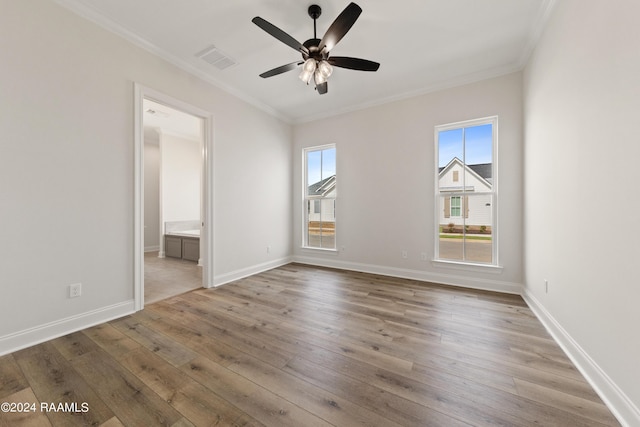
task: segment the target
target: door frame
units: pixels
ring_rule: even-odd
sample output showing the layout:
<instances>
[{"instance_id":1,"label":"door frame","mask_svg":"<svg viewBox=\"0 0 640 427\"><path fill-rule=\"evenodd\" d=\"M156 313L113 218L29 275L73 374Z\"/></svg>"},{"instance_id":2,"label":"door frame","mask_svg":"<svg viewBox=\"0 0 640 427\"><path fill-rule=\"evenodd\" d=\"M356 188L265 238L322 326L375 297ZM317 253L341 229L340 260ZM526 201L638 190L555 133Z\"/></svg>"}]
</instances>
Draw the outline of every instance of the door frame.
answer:
<instances>
[{"instance_id":1,"label":"door frame","mask_svg":"<svg viewBox=\"0 0 640 427\"><path fill-rule=\"evenodd\" d=\"M201 234L203 254L201 256L203 272L202 277L202 286L208 288L213 286L213 230L214 170L213 154L214 150L213 131L213 117L211 113L135 82L134 87L134 183L134 306L136 311L142 310L144 306L144 152L143 103L144 99L149 99L200 118L203 122L203 176L201 206Z\"/></svg>"}]
</instances>

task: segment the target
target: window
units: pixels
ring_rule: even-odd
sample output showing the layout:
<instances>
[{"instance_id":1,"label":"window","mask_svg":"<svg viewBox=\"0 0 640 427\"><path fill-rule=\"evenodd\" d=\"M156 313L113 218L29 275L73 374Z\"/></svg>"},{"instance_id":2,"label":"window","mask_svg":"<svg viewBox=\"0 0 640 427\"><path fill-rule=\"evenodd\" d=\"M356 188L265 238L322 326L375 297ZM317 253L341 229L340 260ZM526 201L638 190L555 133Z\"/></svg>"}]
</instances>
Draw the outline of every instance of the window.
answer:
<instances>
[{"instance_id":1,"label":"window","mask_svg":"<svg viewBox=\"0 0 640 427\"><path fill-rule=\"evenodd\" d=\"M459 196L453 196L451 197L450 198L450 217L460 217L461 215L461 197Z\"/></svg>"},{"instance_id":2,"label":"window","mask_svg":"<svg viewBox=\"0 0 640 427\"><path fill-rule=\"evenodd\" d=\"M437 172L435 195L437 237L435 252L437 260L467 263L497 265L497 251L495 241L496 231L496 177L495 150L497 138L497 117L486 118L436 127L435 131Z\"/></svg>"},{"instance_id":3,"label":"window","mask_svg":"<svg viewBox=\"0 0 640 427\"><path fill-rule=\"evenodd\" d=\"M320 147L309 148L304 150L305 173L304 178L304 237L303 246L311 248L317 248L335 250L336 246L335 208L336 194L336 149L334 144Z\"/></svg>"}]
</instances>

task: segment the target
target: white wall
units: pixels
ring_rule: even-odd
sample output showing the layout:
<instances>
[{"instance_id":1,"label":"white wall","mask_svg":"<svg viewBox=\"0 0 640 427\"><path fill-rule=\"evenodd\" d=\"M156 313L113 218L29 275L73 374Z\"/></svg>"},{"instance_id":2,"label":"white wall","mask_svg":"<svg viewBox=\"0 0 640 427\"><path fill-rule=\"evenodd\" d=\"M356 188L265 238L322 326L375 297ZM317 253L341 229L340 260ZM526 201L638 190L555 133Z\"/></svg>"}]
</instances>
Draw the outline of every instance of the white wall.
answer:
<instances>
[{"instance_id":1,"label":"white wall","mask_svg":"<svg viewBox=\"0 0 640 427\"><path fill-rule=\"evenodd\" d=\"M144 243L145 251L159 250L160 244L160 226L159 222L160 214L159 164L160 158L159 141L148 140L145 134L144 153ZM156 138L158 133L151 131L156 134Z\"/></svg>"},{"instance_id":2,"label":"white wall","mask_svg":"<svg viewBox=\"0 0 640 427\"><path fill-rule=\"evenodd\" d=\"M294 126L294 224L302 224L302 149L335 142L337 151L337 253L328 253L301 248L301 226L294 226L294 256L299 261L391 274L446 283L519 292L523 277L522 258L522 82L520 72L502 77L420 96L405 100L300 125ZM500 201L498 208L500 259L501 271L482 269L473 271L447 268L433 264L435 227L434 182L437 172L434 159L434 126L494 115L499 116L498 166ZM427 253L428 261L421 260L421 253ZM406 249L409 258L403 259L401 255Z\"/></svg>"},{"instance_id":3,"label":"white wall","mask_svg":"<svg viewBox=\"0 0 640 427\"><path fill-rule=\"evenodd\" d=\"M640 203L636 189L640 151L640 27L637 22L640 11L640 3L635 0L620 0L609 2L568 0L559 2L526 70L524 83L525 105L525 210L526 214L525 277L527 297L553 328L591 378L630 425L640 425L640 334L638 330L640 323L640 288L636 264L640 258L637 227L640 216ZM549 281L548 294L544 290L544 279Z\"/></svg>"},{"instance_id":4,"label":"white wall","mask_svg":"<svg viewBox=\"0 0 640 427\"><path fill-rule=\"evenodd\" d=\"M162 194L161 199L162 219L163 223L177 221L199 221L201 216L201 190L203 155L201 141L191 140L172 135L162 131L160 135L161 188ZM164 231L164 223L161 227Z\"/></svg>"},{"instance_id":5,"label":"white wall","mask_svg":"<svg viewBox=\"0 0 640 427\"><path fill-rule=\"evenodd\" d=\"M3 225L0 230L0 354L131 311L134 292L134 81L212 113L214 120L214 276L216 283L287 260L291 253L291 126L114 35L48 0L3 1L0 19L0 107L0 217ZM83 284L83 296L71 300L67 296L67 285L79 282ZM263 212L257 222L254 207L258 202Z\"/></svg>"}]
</instances>

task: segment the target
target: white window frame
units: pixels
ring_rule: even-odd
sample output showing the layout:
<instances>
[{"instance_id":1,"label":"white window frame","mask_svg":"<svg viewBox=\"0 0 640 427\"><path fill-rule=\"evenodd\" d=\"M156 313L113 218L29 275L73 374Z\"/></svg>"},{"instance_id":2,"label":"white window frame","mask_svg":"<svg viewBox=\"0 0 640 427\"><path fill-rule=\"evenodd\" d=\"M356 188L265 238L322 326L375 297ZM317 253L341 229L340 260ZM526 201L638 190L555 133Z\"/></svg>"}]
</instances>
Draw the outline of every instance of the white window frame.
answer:
<instances>
[{"instance_id":1,"label":"white window frame","mask_svg":"<svg viewBox=\"0 0 640 427\"><path fill-rule=\"evenodd\" d=\"M327 144L319 146L307 147L302 150L303 173L302 182L303 184L302 189L303 193L302 198L302 232L302 248L321 251L336 252L338 247L337 236L336 196L308 196L308 188L312 183L307 183L308 173L308 153L330 149L335 149L336 153L336 170L337 164L338 152L336 144ZM334 228L334 248L326 248L315 246L310 246L308 240L308 226L309 222L308 209L308 203L319 201L321 205L323 200L333 200L333 214L335 223ZM336 171L336 187L337 185L337 169Z\"/></svg>"},{"instance_id":2,"label":"white window frame","mask_svg":"<svg viewBox=\"0 0 640 427\"><path fill-rule=\"evenodd\" d=\"M498 206L499 202L498 187L498 116L491 116L483 118L475 119L435 126L434 131L435 166L434 189L434 255L433 264L438 265L449 265L482 269L487 268L495 268L500 271L498 243ZM449 192L441 191L439 184L439 132L477 126L491 124L493 140L492 149L492 179L490 192L478 192L466 191L465 174L462 174L463 180L460 192L455 191L455 196L461 197L488 194L492 195L492 222L491 226L492 244L492 263L484 263L461 260L441 259L439 254L440 230L440 199L444 196L454 196Z\"/></svg>"}]
</instances>

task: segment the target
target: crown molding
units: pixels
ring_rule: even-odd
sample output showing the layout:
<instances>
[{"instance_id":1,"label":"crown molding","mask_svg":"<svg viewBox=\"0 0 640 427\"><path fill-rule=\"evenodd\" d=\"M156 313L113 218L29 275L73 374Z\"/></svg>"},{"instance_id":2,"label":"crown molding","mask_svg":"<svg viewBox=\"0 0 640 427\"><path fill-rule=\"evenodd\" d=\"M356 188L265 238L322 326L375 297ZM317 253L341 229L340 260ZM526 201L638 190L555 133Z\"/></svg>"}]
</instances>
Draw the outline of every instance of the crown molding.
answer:
<instances>
[{"instance_id":1,"label":"crown molding","mask_svg":"<svg viewBox=\"0 0 640 427\"><path fill-rule=\"evenodd\" d=\"M261 102L244 92L238 90L224 83L205 72L184 61L127 29L104 16L93 8L88 6L77 0L52 0L57 4L81 17L122 38L136 46L156 56L216 87L263 111L288 124L292 124L294 120L269 106Z\"/></svg>"},{"instance_id":2,"label":"crown molding","mask_svg":"<svg viewBox=\"0 0 640 427\"><path fill-rule=\"evenodd\" d=\"M418 89L332 111L293 118L256 99L250 95L231 86L153 44L104 16L93 8L84 4L79 0L53 0L54 2L67 9L128 41L133 44L216 87L244 101L253 106L290 125L302 124L362 110L431 93L501 76L520 71L524 69L541 36L551 14L558 0L543 0L536 19L529 32L525 47L517 61L504 66L452 78Z\"/></svg>"},{"instance_id":3,"label":"crown molding","mask_svg":"<svg viewBox=\"0 0 640 427\"><path fill-rule=\"evenodd\" d=\"M391 96L382 98L371 102L363 103L346 108L302 117L295 120L293 124L302 124L337 116L387 104L413 98L440 91L495 78L522 71L523 67L518 63L513 63L504 66L481 71L444 80L434 84L415 90L405 92Z\"/></svg>"},{"instance_id":4,"label":"crown molding","mask_svg":"<svg viewBox=\"0 0 640 427\"><path fill-rule=\"evenodd\" d=\"M528 62L546 26L554 8L558 2L558 0L544 0L543 5L540 7L538 15L528 34L529 36L525 46L520 56L518 63L521 69L524 69Z\"/></svg>"}]
</instances>

